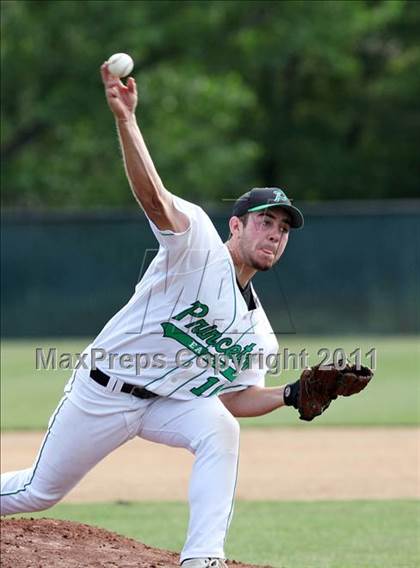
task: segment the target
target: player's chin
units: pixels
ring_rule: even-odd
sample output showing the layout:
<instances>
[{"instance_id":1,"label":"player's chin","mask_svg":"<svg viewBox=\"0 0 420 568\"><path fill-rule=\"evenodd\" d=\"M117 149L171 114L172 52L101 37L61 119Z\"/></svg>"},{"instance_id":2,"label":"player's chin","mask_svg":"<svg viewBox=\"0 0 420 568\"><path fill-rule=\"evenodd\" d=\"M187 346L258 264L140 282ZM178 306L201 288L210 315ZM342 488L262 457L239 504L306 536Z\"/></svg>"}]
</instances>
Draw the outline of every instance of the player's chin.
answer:
<instances>
[{"instance_id":1,"label":"player's chin","mask_svg":"<svg viewBox=\"0 0 420 568\"><path fill-rule=\"evenodd\" d=\"M277 259L274 257L270 258L268 257L263 259L259 258L254 259L253 264L253 268L254 268L259 271L267 271L271 269L274 265L276 263Z\"/></svg>"}]
</instances>

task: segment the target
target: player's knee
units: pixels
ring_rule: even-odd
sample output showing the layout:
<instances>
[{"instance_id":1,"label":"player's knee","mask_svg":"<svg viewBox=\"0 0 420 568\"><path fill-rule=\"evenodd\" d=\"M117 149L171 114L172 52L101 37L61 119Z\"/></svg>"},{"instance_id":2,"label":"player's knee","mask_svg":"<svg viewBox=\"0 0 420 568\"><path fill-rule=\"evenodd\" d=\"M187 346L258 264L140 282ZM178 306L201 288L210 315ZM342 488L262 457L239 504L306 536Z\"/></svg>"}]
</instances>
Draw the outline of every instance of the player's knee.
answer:
<instances>
[{"instance_id":1,"label":"player's knee","mask_svg":"<svg viewBox=\"0 0 420 568\"><path fill-rule=\"evenodd\" d=\"M60 501L60 499L52 499L48 497L36 497L31 500L31 511L34 512L46 510L52 507Z\"/></svg>"},{"instance_id":2,"label":"player's knee","mask_svg":"<svg viewBox=\"0 0 420 568\"><path fill-rule=\"evenodd\" d=\"M33 489L31 490L29 498L31 507L31 511L40 511L45 510L50 508L56 504L61 500L64 495L62 495L44 492L40 492Z\"/></svg>"},{"instance_id":3,"label":"player's knee","mask_svg":"<svg viewBox=\"0 0 420 568\"><path fill-rule=\"evenodd\" d=\"M228 448L233 448L236 452L239 446L240 428L238 420L229 414L226 418L226 423L223 428L223 438Z\"/></svg>"},{"instance_id":4,"label":"player's knee","mask_svg":"<svg viewBox=\"0 0 420 568\"><path fill-rule=\"evenodd\" d=\"M217 453L222 453L237 454L239 449L240 426L237 420L229 413L226 413L217 417L212 424L205 441L206 445L210 445Z\"/></svg>"}]
</instances>

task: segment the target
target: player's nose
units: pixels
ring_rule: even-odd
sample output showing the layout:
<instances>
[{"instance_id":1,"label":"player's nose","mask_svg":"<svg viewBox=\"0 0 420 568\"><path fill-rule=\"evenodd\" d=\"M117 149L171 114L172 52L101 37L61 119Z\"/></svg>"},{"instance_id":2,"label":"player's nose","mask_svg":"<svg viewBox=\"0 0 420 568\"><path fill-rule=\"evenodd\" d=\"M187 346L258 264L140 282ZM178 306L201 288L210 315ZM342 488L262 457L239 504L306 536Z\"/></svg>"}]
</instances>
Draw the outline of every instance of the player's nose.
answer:
<instances>
[{"instance_id":1,"label":"player's nose","mask_svg":"<svg viewBox=\"0 0 420 568\"><path fill-rule=\"evenodd\" d=\"M282 237L282 233L283 234L280 230L276 229L272 231L271 232L269 236L269 240L274 243L279 243Z\"/></svg>"}]
</instances>

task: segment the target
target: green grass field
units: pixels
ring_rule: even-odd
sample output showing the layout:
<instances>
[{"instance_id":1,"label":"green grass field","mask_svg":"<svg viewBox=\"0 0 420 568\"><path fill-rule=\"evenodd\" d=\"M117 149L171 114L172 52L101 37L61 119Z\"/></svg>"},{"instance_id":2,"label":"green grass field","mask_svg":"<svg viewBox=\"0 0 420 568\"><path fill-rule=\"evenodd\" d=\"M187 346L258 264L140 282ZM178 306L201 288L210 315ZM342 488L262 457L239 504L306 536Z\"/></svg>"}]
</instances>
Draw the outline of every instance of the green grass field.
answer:
<instances>
[{"instance_id":1,"label":"green grass field","mask_svg":"<svg viewBox=\"0 0 420 568\"><path fill-rule=\"evenodd\" d=\"M311 427L330 425L409 425L418 424L420 415L419 400L420 353L419 348L420 341L418 337L321 338L298 338L285 336L281 341L281 347L297 353L304 347L311 356L311 363L319 362L317 352L322 347L333 349L340 347L348 354L359 346L364 354L375 346L377 353L377 367L375 376L368 388L357 396L347 399L339 398L325 414L312 423ZM81 340L41 340L37 341L4 341L2 345L1 374L1 426L3 430L44 429L53 410L61 397L63 387L70 375L70 371L35 371L35 347L57 347L59 353L68 352L74 353L82 351L88 342ZM285 408L262 417L242 420L243 427L256 427L294 425L308 426L297 420L295 411ZM267 379L270 385L282 384L297 379L297 371L288 371Z\"/></svg>"},{"instance_id":2,"label":"green grass field","mask_svg":"<svg viewBox=\"0 0 420 568\"><path fill-rule=\"evenodd\" d=\"M228 557L258 564L268 564L276 568L414 568L420 565L420 509L418 500L404 500L377 501L316 502L238 502L227 542ZM336 400L326 414L309 425L298 420L294 411L285 408L261 418L242 420L242 426L275 427L297 426L315 428L320 425L359 426L378 426L417 425L419 421L419 382L420 370L419 337L307 338L282 338L281 347L288 347L291 352L299 352L304 346L311 355L311 363L318 362L317 353L320 347L336 348L341 346L347 354L359 346L364 353L373 347L377 348L377 367L374 379L366 390L355 397ZM1 424L3 430L43 430L62 393L63 387L70 375L70 371L35 371L35 347L57 347L60 352L80 352L88 342L83 340L4 341L2 345ZM60 504L49 511L26 516L62 518L97 525L137 539L150 545L179 551L183 543L188 515L186 503L144 503ZM267 380L269 385L282 384L294 380L299 373L290 371Z\"/></svg>"},{"instance_id":3,"label":"green grass field","mask_svg":"<svg viewBox=\"0 0 420 568\"><path fill-rule=\"evenodd\" d=\"M268 564L276 568L416 568L419 564L419 531L420 505L413 501L299 502L242 502L237 503L236 510L229 535L226 552L229 558L251 563ZM152 546L179 551L182 546L187 523L188 512L185 503L145 503L78 505L59 505L48 512L48 517L62 518L99 526L124 534ZM46 513L39 513L26 516L43 517Z\"/></svg>"}]
</instances>

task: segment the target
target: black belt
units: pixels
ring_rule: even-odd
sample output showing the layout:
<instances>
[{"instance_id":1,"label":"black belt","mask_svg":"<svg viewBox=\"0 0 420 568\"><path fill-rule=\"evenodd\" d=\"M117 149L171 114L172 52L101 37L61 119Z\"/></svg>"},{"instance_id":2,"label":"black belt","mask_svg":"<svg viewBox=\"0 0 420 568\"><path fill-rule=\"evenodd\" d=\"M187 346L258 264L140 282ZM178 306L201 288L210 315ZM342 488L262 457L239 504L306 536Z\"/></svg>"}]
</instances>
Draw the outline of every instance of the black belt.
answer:
<instances>
[{"instance_id":1,"label":"black belt","mask_svg":"<svg viewBox=\"0 0 420 568\"><path fill-rule=\"evenodd\" d=\"M128 383L123 383L120 391L134 396L143 399L153 398L159 396L155 393L148 390L143 387L139 387ZM98 369L90 370L90 377L97 383L105 387L107 386L110 380L110 377Z\"/></svg>"}]
</instances>

